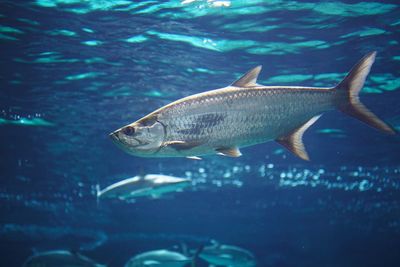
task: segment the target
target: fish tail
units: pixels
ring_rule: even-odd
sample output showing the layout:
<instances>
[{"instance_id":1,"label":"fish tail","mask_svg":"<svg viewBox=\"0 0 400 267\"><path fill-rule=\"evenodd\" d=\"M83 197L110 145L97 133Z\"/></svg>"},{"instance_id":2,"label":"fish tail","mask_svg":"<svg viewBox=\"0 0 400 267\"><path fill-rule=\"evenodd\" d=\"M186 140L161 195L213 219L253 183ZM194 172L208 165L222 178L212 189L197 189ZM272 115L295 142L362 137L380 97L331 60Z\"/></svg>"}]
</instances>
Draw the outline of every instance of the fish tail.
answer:
<instances>
[{"instance_id":1,"label":"fish tail","mask_svg":"<svg viewBox=\"0 0 400 267\"><path fill-rule=\"evenodd\" d=\"M376 56L376 51L373 51L364 56L351 70L343 80L334 88L335 96L334 101L337 108L344 113L357 119L376 129L377 129L389 134L396 134L395 130L390 126L380 119L365 106L361 102L359 98L359 94L369 73Z\"/></svg>"},{"instance_id":2,"label":"fish tail","mask_svg":"<svg viewBox=\"0 0 400 267\"><path fill-rule=\"evenodd\" d=\"M200 253L201 253L204 248L204 244L203 244L201 245L199 246L201 247L198 247L194 254L192 258L191 267L195 267L196 266L196 262L198 258Z\"/></svg>"},{"instance_id":3,"label":"fish tail","mask_svg":"<svg viewBox=\"0 0 400 267\"><path fill-rule=\"evenodd\" d=\"M96 184L96 198L97 208L99 205L99 200L101 199L99 199L101 194L100 191L101 193L100 185L98 184Z\"/></svg>"}]
</instances>

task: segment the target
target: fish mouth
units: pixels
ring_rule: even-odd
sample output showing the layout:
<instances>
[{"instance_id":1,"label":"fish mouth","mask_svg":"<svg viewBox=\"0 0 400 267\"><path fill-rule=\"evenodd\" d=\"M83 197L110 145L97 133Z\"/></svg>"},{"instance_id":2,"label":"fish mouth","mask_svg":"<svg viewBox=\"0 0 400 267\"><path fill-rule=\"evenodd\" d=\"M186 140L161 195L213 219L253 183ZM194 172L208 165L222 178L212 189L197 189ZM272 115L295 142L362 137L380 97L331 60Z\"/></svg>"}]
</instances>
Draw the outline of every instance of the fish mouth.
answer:
<instances>
[{"instance_id":1,"label":"fish mouth","mask_svg":"<svg viewBox=\"0 0 400 267\"><path fill-rule=\"evenodd\" d=\"M118 131L115 131L111 133L110 132L109 136L113 141L117 141L120 142L120 140L118 136Z\"/></svg>"}]
</instances>

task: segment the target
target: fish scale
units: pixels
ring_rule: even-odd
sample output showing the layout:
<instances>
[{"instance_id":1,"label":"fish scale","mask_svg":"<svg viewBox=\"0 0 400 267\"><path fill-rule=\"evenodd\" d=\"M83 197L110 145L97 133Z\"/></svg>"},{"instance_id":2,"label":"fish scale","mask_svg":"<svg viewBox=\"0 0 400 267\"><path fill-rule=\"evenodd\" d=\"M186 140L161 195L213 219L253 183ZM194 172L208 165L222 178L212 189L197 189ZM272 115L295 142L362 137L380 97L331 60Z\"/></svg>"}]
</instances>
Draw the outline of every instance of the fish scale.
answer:
<instances>
[{"instance_id":1,"label":"fish scale","mask_svg":"<svg viewBox=\"0 0 400 267\"><path fill-rule=\"evenodd\" d=\"M312 117L333 108L332 99L333 94L331 89L288 87L259 87L251 89L247 89L228 87L212 92L213 97L209 98L205 108L204 100L210 93L196 96L199 98L172 105L159 112L159 120L168 125L166 141L179 140L198 140L204 142L203 146L228 145L248 146L260 142L274 139L282 133L292 130ZM202 124L204 125L194 123L197 119L205 114L218 114L225 119L218 123ZM197 134L186 134L178 133L179 129L193 129L193 124L204 130ZM312 101L314 105L307 105L310 101Z\"/></svg>"}]
</instances>

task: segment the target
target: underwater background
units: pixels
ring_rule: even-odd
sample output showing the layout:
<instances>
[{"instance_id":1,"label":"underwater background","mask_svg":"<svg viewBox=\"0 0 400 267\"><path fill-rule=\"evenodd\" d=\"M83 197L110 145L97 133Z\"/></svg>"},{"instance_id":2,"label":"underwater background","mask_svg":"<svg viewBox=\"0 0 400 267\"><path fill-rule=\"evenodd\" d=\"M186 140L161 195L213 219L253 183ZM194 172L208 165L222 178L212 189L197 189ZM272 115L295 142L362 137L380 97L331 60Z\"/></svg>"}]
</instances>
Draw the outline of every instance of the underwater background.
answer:
<instances>
[{"instance_id":1,"label":"underwater background","mask_svg":"<svg viewBox=\"0 0 400 267\"><path fill-rule=\"evenodd\" d=\"M182 158L151 159L130 156L115 146L108 137L109 133L140 118L158 108L184 96L226 86L253 67L264 65L258 83L270 85L332 86L339 82L355 63L368 52L376 50L378 54L361 96L363 103L392 126L400 131L400 8L396 1L232 1L215 1L39 0L35 1L0 1L0 260L0 266L20 266L35 251L66 249L77 251L109 266L122 266L133 255L152 249L174 249L183 242L193 250L213 239L252 251L259 266L400 266L400 137L383 134L337 111L326 112L305 134L304 141L311 158L309 162L297 158L274 141L242 149L243 156L239 158L208 156L199 161ZM129 203L118 200L96 201L96 185L103 187L141 173L159 173L193 179L193 187L161 199L142 199ZM196 266L209 266L200 259Z\"/></svg>"}]
</instances>

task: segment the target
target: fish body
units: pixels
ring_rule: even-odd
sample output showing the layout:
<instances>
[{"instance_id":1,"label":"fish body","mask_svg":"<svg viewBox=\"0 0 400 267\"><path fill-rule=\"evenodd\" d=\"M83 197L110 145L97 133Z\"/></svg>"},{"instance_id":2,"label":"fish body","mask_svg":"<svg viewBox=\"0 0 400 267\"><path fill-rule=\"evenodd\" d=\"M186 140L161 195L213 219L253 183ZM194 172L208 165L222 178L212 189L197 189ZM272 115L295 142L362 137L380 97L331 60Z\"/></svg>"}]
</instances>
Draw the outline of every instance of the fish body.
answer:
<instances>
[{"instance_id":1,"label":"fish body","mask_svg":"<svg viewBox=\"0 0 400 267\"><path fill-rule=\"evenodd\" d=\"M328 88L281 86L264 86L257 83L257 78L261 70L261 66L254 68L228 87L205 92L186 97L171 103L153 112L141 119L119 129L111 134L113 141L128 153L138 156L149 157L198 157L203 155L218 154L226 156L237 157L241 155L239 148L274 140L281 144L302 159L309 159L302 141L303 134L323 113L330 110L337 109L364 122L373 127L388 133L394 133L394 129L382 121L366 108L359 100L359 93L374 61L376 53L372 52L365 56L336 87Z\"/></svg>"},{"instance_id":2,"label":"fish body","mask_svg":"<svg viewBox=\"0 0 400 267\"><path fill-rule=\"evenodd\" d=\"M105 267L105 265L98 264L91 259L83 255L69 251L65 250L54 250L35 254L28 258L22 267L56 267L54 266L61 267Z\"/></svg>"},{"instance_id":3,"label":"fish body","mask_svg":"<svg viewBox=\"0 0 400 267\"><path fill-rule=\"evenodd\" d=\"M131 258L125 265L125 267L182 267L186 266L192 263L193 259L186 256L180 253L167 250L155 250L142 253Z\"/></svg>"},{"instance_id":4,"label":"fish body","mask_svg":"<svg viewBox=\"0 0 400 267\"><path fill-rule=\"evenodd\" d=\"M273 140L293 130L293 125L298 126L316 115L333 108L331 104L332 93L324 89L299 88L281 87L277 88L265 87L246 88L228 87L186 98L163 109L156 113L159 121L168 126L164 143L172 143L163 147L154 155L158 157L203 155L214 154L225 149L245 147ZM298 97L306 97L306 89L315 100L317 105L312 106L302 104ZM184 140L182 144L175 144L173 140Z\"/></svg>"},{"instance_id":5,"label":"fish body","mask_svg":"<svg viewBox=\"0 0 400 267\"><path fill-rule=\"evenodd\" d=\"M252 267L256 266L256 261L254 255L249 251L242 248L235 246L215 243L210 246L206 246L199 255L199 257L206 261L210 264L217 266L242 267Z\"/></svg>"},{"instance_id":6,"label":"fish body","mask_svg":"<svg viewBox=\"0 0 400 267\"><path fill-rule=\"evenodd\" d=\"M96 196L100 199L109 198L117 198L122 200L126 200L141 197L160 197L165 194L173 192L179 191L191 184L191 179L177 177L158 174L148 174L143 176L137 176L120 181L109 186L101 190L99 188Z\"/></svg>"}]
</instances>

